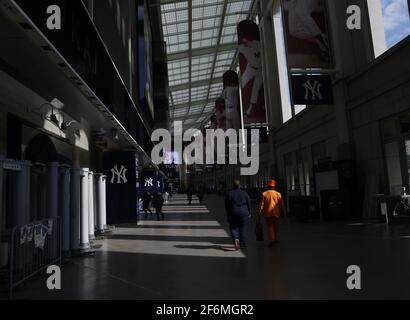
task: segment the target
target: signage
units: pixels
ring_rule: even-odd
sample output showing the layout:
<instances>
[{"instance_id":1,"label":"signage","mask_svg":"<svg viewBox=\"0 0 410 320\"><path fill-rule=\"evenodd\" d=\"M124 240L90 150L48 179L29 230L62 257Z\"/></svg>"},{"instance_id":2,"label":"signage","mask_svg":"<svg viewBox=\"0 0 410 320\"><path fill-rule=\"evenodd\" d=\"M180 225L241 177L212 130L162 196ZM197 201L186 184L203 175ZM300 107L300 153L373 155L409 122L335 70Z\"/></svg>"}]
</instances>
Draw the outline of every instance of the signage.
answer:
<instances>
[{"instance_id":1,"label":"signage","mask_svg":"<svg viewBox=\"0 0 410 320\"><path fill-rule=\"evenodd\" d=\"M107 193L106 201L107 207L107 224L130 223L137 222L137 173L136 156L135 152L108 152L104 154L103 164L104 168L104 173L107 177Z\"/></svg>"},{"instance_id":2,"label":"signage","mask_svg":"<svg viewBox=\"0 0 410 320\"><path fill-rule=\"evenodd\" d=\"M332 80L330 75L292 75L291 79L292 87L292 91L293 103L296 105L322 105L333 104L333 91Z\"/></svg>"},{"instance_id":3,"label":"signage","mask_svg":"<svg viewBox=\"0 0 410 320\"><path fill-rule=\"evenodd\" d=\"M263 78L262 67L262 58L260 33L258 25L253 20L244 20L239 23L237 27L238 39L239 61L240 71L241 75L240 79L242 98L242 109L244 120L244 125L267 123Z\"/></svg>"},{"instance_id":4,"label":"signage","mask_svg":"<svg viewBox=\"0 0 410 320\"><path fill-rule=\"evenodd\" d=\"M18 164L14 163L4 163L3 165L3 169L5 170L16 171L20 171L22 170L22 166Z\"/></svg>"}]
</instances>

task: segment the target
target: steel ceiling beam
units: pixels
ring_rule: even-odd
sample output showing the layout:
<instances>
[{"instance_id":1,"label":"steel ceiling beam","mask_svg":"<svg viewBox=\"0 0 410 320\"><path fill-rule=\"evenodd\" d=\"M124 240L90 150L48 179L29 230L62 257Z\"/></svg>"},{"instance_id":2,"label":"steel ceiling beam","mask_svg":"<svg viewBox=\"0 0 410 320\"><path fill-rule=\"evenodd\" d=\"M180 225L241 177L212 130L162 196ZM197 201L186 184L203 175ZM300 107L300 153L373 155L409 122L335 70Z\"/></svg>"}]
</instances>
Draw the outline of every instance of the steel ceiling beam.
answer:
<instances>
[{"instance_id":1,"label":"steel ceiling beam","mask_svg":"<svg viewBox=\"0 0 410 320\"><path fill-rule=\"evenodd\" d=\"M177 85L170 87L170 91L177 91L189 89L189 83L184 83L186 84ZM192 87L199 87L204 86L209 84L209 80L202 80L200 81L192 82ZM211 85L221 83L222 79L221 77L217 78L212 79L211 84Z\"/></svg>"},{"instance_id":2,"label":"steel ceiling beam","mask_svg":"<svg viewBox=\"0 0 410 320\"><path fill-rule=\"evenodd\" d=\"M209 46L211 47L206 47L195 49L192 50L192 57L196 57L204 55L210 55L215 53L215 46ZM183 51L175 53L168 54L168 63L178 60L186 59L188 54L189 54L189 50L187 51ZM226 44L221 44L219 47L219 52L229 51L236 50L237 48L237 43L230 43Z\"/></svg>"},{"instance_id":3,"label":"steel ceiling beam","mask_svg":"<svg viewBox=\"0 0 410 320\"><path fill-rule=\"evenodd\" d=\"M248 13L247 19L250 19L254 17L257 13L258 4L260 0L253 0L252 5L251 3L250 9ZM236 66L239 61L239 52L237 48L238 44L235 44L237 50L233 61L232 63L231 70L235 70L236 68ZM206 116L208 117L201 123L200 127L203 127L210 119L212 115L208 116L210 117Z\"/></svg>"},{"instance_id":4,"label":"steel ceiling beam","mask_svg":"<svg viewBox=\"0 0 410 320\"><path fill-rule=\"evenodd\" d=\"M217 58L218 56L221 44L221 41L226 15L228 3L228 0L224 0L224 4L220 26L217 43L216 50L214 56L213 65L211 70L212 70L211 74L213 75L215 70ZM209 101L209 99L210 91L208 91L207 99L205 100ZM203 113L206 107L206 105L203 106L202 113ZM211 85L211 83L212 79L210 79L209 84L209 88ZM237 49L237 44L235 44L235 49Z\"/></svg>"}]
</instances>

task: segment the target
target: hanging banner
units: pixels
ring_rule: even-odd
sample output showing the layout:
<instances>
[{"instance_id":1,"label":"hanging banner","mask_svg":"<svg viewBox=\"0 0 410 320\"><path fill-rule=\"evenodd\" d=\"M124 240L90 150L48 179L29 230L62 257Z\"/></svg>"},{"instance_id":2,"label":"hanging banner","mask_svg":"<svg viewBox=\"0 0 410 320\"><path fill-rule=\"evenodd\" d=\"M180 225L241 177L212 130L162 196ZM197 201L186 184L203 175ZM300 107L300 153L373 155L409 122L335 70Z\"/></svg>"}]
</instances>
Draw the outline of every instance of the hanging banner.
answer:
<instances>
[{"instance_id":1,"label":"hanging banner","mask_svg":"<svg viewBox=\"0 0 410 320\"><path fill-rule=\"evenodd\" d=\"M241 124L239 88L239 77L235 71L230 70L226 72L223 76L223 80L224 88L222 95L225 103L225 126L226 130L233 129L238 131L242 128Z\"/></svg>"},{"instance_id":2,"label":"hanging banner","mask_svg":"<svg viewBox=\"0 0 410 320\"><path fill-rule=\"evenodd\" d=\"M140 177L139 183L140 189L139 187L139 192L140 198L145 192L149 192L152 196L153 195L157 192L163 193L164 185L164 181L162 176L158 174L155 170L145 170L141 172Z\"/></svg>"},{"instance_id":3,"label":"hanging banner","mask_svg":"<svg viewBox=\"0 0 410 320\"><path fill-rule=\"evenodd\" d=\"M226 109L225 100L221 97L215 100L215 116L214 118L215 122L215 129L219 129L226 130Z\"/></svg>"},{"instance_id":4,"label":"hanging banner","mask_svg":"<svg viewBox=\"0 0 410 320\"><path fill-rule=\"evenodd\" d=\"M327 26L327 13L325 0L281 0L283 11L283 19L286 42L287 46L288 64L289 68L305 69L314 68L330 69L333 65L332 60L332 55L329 38L329 30Z\"/></svg>"},{"instance_id":5,"label":"hanging banner","mask_svg":"<svg viewBox=\"0 0 410 320\"><path fill-rule=\"evenodd\" d=\"M291 79L292 87L292 91L293 103L296 105L324 105L333 104L333 92L332 79L330 75L292 75Z\"/></svg>"},{"instance_id":6,"label":"hanging banner","mask_svg":"<svg viewBox=\"0 0 410 320\"><path fill-rule=\"evenodd\" d=\"M244 116L244 125L267 123L264 92L261 55L261 49L259 28L256 23L251 20L244 20L238 24L237 30L238 34L239 52L239 58L241 77L240 81L242 92L242 112Z\"/></svg>"},{"instance_id":7,"label":"hanging banner","mask_svg":"<svg viewBox=\"0 0 410 320\"><path fill-rule=\"evenodd\" d=\"M135 152L108 152L104 154L103 163L104 173L107 177L106 188L107 200L106 198L107 214L107 224L131 223L137 221L137 175L136 156Z\"/></svg>"}]
</instances>

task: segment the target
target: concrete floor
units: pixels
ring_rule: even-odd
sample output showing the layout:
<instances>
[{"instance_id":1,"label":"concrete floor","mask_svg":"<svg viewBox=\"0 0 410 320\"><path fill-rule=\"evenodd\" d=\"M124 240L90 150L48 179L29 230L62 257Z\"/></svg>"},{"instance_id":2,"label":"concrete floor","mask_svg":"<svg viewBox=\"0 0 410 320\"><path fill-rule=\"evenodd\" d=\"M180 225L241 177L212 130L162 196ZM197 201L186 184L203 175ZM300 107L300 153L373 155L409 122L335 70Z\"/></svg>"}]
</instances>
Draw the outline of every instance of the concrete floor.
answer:
<instances>
[{"instance_id":1,"label":"concrete floor","mask_svg":"<svg viewBox=\"0 0 410 320\"><path fill-rule=\"evenodd\" d=\"M283 220L281 226L281 243L270 250L264 243L255 243L252 222L249 229L249 246L245 251L235 252L228 233L222 199L218 196L208 196L203 207L196 200L191 207L186 206L185 196L176 195L165 209L166 221L157 222L154 217L143 221L140 225L119 226L107 239L96 241L97 251L94 257L76 258L65 262L62 271L62 291L47 291L45 284L46 274L29 281L15 292L14 299L181 299L187 300L200 299L257 300L278 299L410 299L410 228L406 226L395 226L388 229L383 225L373 224L351 224L345 221L336 223L313 223L307 224ZM362 272L362 291L349 291L346 286L346 270L349 265L359 265Z\"/></svg>"}]
</instances>

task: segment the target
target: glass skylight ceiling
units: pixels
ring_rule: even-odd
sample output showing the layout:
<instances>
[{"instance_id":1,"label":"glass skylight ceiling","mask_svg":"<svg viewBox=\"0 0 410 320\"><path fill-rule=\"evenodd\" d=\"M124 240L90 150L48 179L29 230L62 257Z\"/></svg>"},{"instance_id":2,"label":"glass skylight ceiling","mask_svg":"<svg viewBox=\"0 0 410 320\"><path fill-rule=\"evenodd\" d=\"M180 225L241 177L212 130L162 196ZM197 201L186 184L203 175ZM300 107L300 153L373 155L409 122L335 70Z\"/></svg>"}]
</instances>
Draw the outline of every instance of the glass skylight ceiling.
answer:
<instances>
[{"instance_id":1,"label":"glass skylight ceiling","mask_svg":"<svg viewBox=\"0 0 410 320\"><path fill-rule=\"evenodd\" d=\"M183 121L185 127L200 127L202 123L207 121L213 112L215 99L221 95L223 87L222 82L222 76L225 71L232 69L237 55L237 36L236 25L249 16L253 0L192 0L188 1L180 0L161 0L161 10L164 39L167 43L168 64L170 93L170 114L171 124L175 121Z\"/></svg>"}]
</instances>

